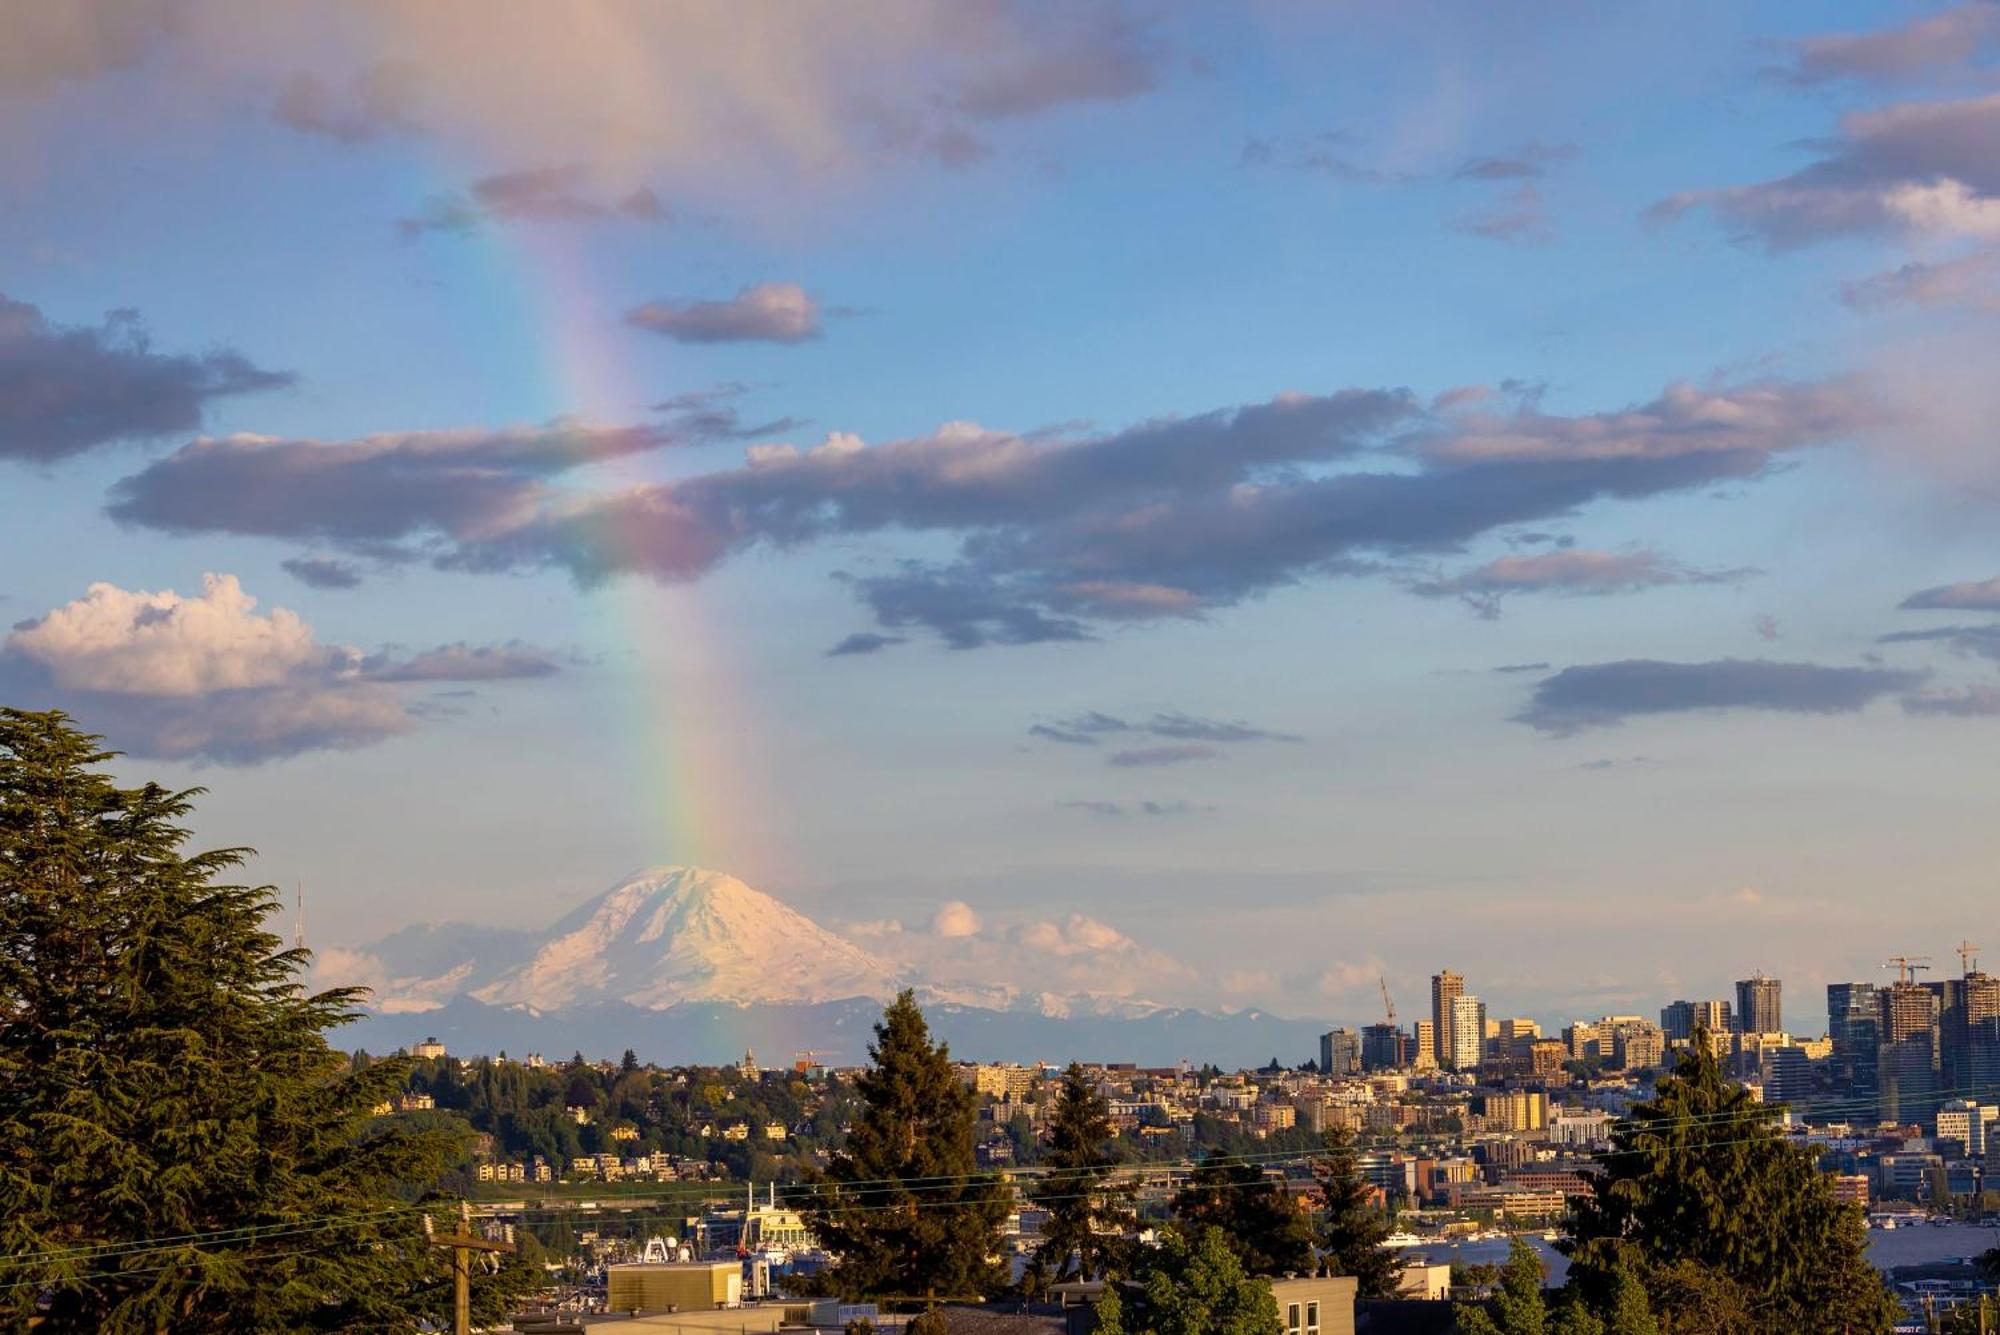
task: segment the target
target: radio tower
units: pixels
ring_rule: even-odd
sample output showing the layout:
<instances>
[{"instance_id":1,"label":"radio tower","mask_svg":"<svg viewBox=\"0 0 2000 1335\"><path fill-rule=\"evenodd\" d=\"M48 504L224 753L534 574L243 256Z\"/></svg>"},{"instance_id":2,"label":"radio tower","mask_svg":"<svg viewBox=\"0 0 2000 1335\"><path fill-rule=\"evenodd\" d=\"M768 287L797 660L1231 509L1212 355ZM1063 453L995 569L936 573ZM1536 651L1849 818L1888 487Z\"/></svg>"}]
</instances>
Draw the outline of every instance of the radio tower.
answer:
<instances>
[{"instance_id":1,"label":"radio tower","mask_svg":"<svg viewBox=\"0 0 2000 1335\"><path fill-rule=\"evenodd\" d=\"M302 951L306 949L305 916L302 884L295 884L295 912L294 949Z\"/></svg>"}]
</instances>

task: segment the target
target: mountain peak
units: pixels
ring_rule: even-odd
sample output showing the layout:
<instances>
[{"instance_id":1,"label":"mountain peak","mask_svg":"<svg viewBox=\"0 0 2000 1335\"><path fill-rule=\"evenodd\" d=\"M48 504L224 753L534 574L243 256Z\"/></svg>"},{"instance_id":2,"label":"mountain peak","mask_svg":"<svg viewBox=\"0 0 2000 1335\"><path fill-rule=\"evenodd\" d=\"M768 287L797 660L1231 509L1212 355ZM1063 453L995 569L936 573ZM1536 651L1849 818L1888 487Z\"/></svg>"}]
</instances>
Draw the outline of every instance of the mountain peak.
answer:
<instances>
[{"instance_id":1,"label":"mountain peak","mask_svg":"<svg viewBox=\"0 0 2000 1335\"><path fill-rule=\"evenodd\" d=\"M819 1001L858 996L885 998L901 983L899 970L728 873L700 867L670 865L646 869L627 878L557 922L531 958L472 993L478 1000L551 1009L590 999L613 998L654 1009L687 1001Z\"/></svg>"}]
</instances>

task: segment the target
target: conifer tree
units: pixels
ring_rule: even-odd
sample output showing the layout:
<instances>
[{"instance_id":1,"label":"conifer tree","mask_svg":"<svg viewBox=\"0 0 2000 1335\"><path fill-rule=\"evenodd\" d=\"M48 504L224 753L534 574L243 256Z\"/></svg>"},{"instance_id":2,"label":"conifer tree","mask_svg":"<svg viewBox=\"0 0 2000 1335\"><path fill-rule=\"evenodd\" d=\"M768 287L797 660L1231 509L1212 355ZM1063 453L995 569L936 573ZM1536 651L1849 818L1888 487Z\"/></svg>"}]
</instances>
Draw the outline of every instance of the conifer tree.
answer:
<instances>
[{"instance_id":1,"label":"conifer tree","mask_svg":"<svg viewBox=\"0 0 2000 1335\"><path fill-rule=\"evenodd\" d=\"M1268 1178L1258 1166L1230 1156L1212 1155L1197 1166L1172 1203L1173 1215L1196 1238L1206 1226L1218 1228L1249 1274L1263 1276L1309 1272L1312 1267L1313 1222L1280 1185Z\"/></svg>"},{"instance_id":2,"label":"conifer tree","mask_svg":"<svg viewBox=\"0 0 2000 1335\"><path fill-rule=\"evenodd\" d=\"M1595 1310L1604 1310L1615 1274L1626 1265L1644 1283L1664 1326L1677 1331L1692 1323L1677 1318L1679 1308L1742 1309L1741 1335L1817 1330L1836 1335L1873 1335L1893 1325L1895 1306L1865 1254L1866 1235L1859 1209L1835 1200L1810 1151L1787 1144L1772 1127L1778 1109L1752 1101L1746 1090L1724 1079L1705 1032L1699 1032L1672 1074L1660 1080L1653 1100L1635 1106L1616 1132L1588 1197L1578 1198L1570 1225L1571 1276Z\"/></svg>"},{"instance_id":3,"label":"conifer tree","mask_svg":"<svg viewBox=\"0 0 2000 1335\"><path fill-rule=\"evenodd\" d=\"M1080 1065L1073 1062L1065 1071L1056 1092L1049 1146L1041 1161L1050 1171L1032 1193L1032 1200L1048 1212L1033 1263L1033 1272L1047 1284L1079 1277L1089 1279L1119 1270L1128 1232L1134 1224L1130 1189L1110 1183L1115 1160L1109 1147L1114 1135L1108 1101L1091 1083Z\"/></svg>"},{"instance_id":4,"label":"conifer tree","mask_svg":"<svg viewBox=\"0 0 2000 1335\"><path fill-rule=\"evenodd\" d=\"M1317 1237L1320 1274L1354 1276L1359 1282L1358 1295L1363 1298L1395 1297L1401 1270L1397 1256L1383 1245L1391 1230L1386 1214L1374 1206L1371 1188L1361 1175L1350 1131L1338 1130L1328 1133L1325 1154L1314 1161L1313 1170L1317 1184L1319 1215Z\"/></svg>"},{"instance_id":5,"label":"conifer tree","mask_svg":"<svg viewBox=\"0 0 2000 1335\"><path fill-rule=\"evenodd\" d=\"M403 1331L447 1310L449 1286L409 1204L462 1149L447 1131L404 1133L370 1114L402 1085L406 1062L352 1063L327 1045L324 1032L354 1017L355 990L306 994L296 980L306 958L264 929L277 901L270 888L227 883L247 850L184 852L193 792L118 787L100 769L113 757L59 714L0 710L0 1325L20 1326L39 1314L45 1332Z\"/></svg>"},{"instance_id":6,"label":"conifer tree","mask_svg":"<svg viewBox=\"0 0 2000 1335\"><path fill-rule=\"evenodd\" d=\"M977 1173L973 1152L974 1096L952 1071L946 1046L934 1043L912 993L905 989L886 1010L869 1051L874 1065L857 1082L861 1106L845 1147L816 1181L803 1212L818 1239L835 1259L828 1283L833 1291L855 1297L936 1299L981 1296L997 1289L1004 1277L995 1258L1000 1250L998 1230L1009 1205L1005 1187L994 1175Z\"/></svg>"}]
</instances>

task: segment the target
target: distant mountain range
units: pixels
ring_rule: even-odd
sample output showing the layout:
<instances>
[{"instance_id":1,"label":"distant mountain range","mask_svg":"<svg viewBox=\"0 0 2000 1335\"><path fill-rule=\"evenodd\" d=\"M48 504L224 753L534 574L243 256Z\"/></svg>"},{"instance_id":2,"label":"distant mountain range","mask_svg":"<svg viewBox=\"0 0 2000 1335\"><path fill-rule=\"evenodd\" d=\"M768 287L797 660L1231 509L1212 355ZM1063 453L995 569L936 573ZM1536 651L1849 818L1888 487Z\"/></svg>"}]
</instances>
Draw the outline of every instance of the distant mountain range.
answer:
<instances>
[{"instance_id":1,"label":"distant mountain range","mask_svg":"<svg viewBox=\"0 0 2000 1335\"><path fill-rule=\"evenodd\" d=\"M359 950L326 950L318 963L322 983L364 982L374 990L368 1016L335 1036L341 1045L389 1052L434 1034L454 1052L610 1056L628 1047L657 1062L725 1062L753 1048L778 1064L809 1048L835 1064L861 1064L881 1005L903 986L915 987L933 1027L958 1056L982 1060L1093 1059L1164 1065L1183 1059L1227 1065L1302 1061L1315 1053L1320 1024L1249 1011L1218 1015L1116 996L1017 995L1012 988L939 985L914 976L909 966L877 955L726 873L691 867L662 867L633 876L567 914L542 933L447 923L407 928Z\"/></svg>"}]
</instances>

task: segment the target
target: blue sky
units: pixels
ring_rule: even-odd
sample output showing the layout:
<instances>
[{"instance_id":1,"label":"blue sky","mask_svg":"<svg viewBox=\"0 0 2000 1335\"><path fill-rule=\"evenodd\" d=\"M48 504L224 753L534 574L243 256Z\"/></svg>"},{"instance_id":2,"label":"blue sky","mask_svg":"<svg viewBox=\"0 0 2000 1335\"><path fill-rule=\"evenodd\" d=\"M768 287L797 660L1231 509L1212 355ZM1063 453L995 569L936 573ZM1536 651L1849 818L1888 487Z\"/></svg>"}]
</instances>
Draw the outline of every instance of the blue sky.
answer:
<instances>
[{"instance_id":1,"label":"blue sky","mask_svg":"<svg viewBox=\"0 0 2000 1335\"><path fill-rule=\"evenodd\" d=\"M416 920L537 925L645 862L721 865L823 919L931 950L938 905L963 902L996 937L1056 921L1106 991L1365 1021L1377 973L1413 997L1435 967L1458 967L1496 1012L1560 1019L1710 994L1756 967L1788 978L1803 1029L1827 977L1874 977L1883 947L1934 953L1983 928L1999 631L1990 366L2000 294L2000 9L1990 5L1665 6L883 4L863 24L844 6L582 5L567 22L458 4L286 9L195 1L11 15L0 70L0 585L4 695L68 708L130 754L127 771L206 785L202 837L257 845L261 876L309 885L315 939L352 946Z\"/></svg>"}]
</instances>

